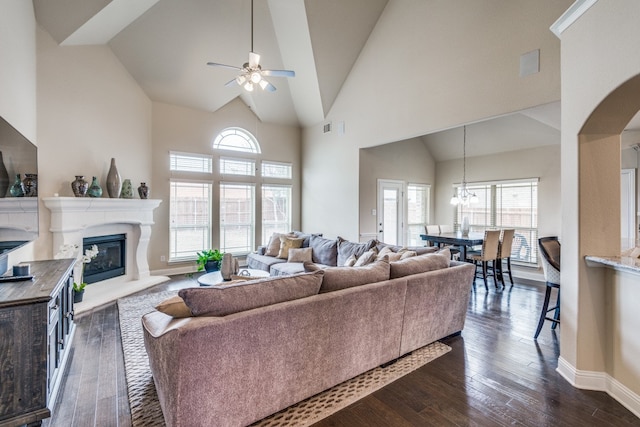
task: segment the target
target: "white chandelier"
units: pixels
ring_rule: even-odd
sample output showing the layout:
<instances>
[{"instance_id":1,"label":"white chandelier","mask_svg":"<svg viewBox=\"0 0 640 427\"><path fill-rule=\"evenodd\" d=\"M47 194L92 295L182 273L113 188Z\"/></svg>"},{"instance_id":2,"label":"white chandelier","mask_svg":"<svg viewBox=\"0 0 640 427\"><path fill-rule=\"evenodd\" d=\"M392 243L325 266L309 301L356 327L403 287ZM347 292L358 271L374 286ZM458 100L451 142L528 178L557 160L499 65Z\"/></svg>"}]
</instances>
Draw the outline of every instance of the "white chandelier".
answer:
<instances>
[{"instance_id":1,"label":"white chandelier","mask_svg":"<svg viewBox=\"0 0 640 427\"><path fill-rule=\"evenodd\" d=\"M454 189L454 193L450 201L451 205L455 206L460 205L466 206L472 203L477 203L479 200L476 194L472 192L467 188L466 175L466 125L463 128L464 133L463 142L463 176L462 185L456 189Z\"/></svg>"}]
</instances>

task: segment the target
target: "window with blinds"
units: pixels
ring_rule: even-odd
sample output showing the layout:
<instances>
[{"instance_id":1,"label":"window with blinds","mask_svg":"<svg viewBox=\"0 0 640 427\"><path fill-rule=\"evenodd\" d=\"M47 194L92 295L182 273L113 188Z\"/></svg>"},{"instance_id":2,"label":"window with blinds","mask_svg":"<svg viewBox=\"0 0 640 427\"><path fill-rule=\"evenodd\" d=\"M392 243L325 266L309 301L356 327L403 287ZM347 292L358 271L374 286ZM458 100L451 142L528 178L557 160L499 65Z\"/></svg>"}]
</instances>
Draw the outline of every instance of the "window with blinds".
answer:
<instances>
[{"instance_id":1,"label":"window with blinds","mask_svg":"<svg viewBox=\"0 0 640 427\"><path fill-rule=\"evenodd\" d=\"M267 178L288 179L292 179L292 165L289 163L274 162L268 161L262 161L262 176Z\"/></svg>"},{"instance_id":2,"label":"window with blinds","mask_svg":"<svg viewBox=\"0 0 640 427\"><path fill-rule=\"evenodd\" d=\"M211 193L212 187L211 183L201 182L170 181L170 237L169 260L174 261L193 259L196 252L211 247Z\"/></svg>"},{"instance_id":3,"label":"window with blinds","mask_svg":"<svg viewBox=\"0 0 640 427\"><path fill-rule=\"evenodd\" d=\"M255 216L255 184L220 183L220 250L224 252L229 252L235 255L242 255L253 251L255 239L254 232L255 228L254 224Z\"/></svg>"},{"instance_id":4,"label":"window with blinds","mask_svg":"<svg viewBox=\"0 0 640 427\"><path fill-rule=\"evenodd\" d=\"M459 229L464 217L468 217L472 231L481 231L494 228L515 228L515 234L511 256L512 261L528 264L537 264L538 212L538 178L523 180L468 184L468 188L478 196L479 202L465 206L459 205L455 208L454 220L455 228Z\"/></svg>"},{"instance_id":5,"label":"window with blinds","mask_svg":"<svg viewBox=\"0 0 640 427\"><path fill-rule=\"evenodd\" d=\"M174 152L170 152L170 170L173 171L187 172L206 173L212 173L212 156L197 154Z\"/></svg>"},{"instance_id":6,"label":"window with blinds","mask_svg":"<svg viewBox=\"0 0 640 427\"><path fill-rule=\"evenodd\" d=\"M420 234L424 234L426 225L429 221L429 205L430 187L429 185L409 183L407 186L407 239L406 241L408 246L421 246L425 243L420 239Z\"/></svg>"},{"instance_id":7,"label":"window with blinds","mask_svg":"<svg viewBox=\"0 0 640 427\"><path fill-rule=\"evenodd\" d=\"M248 176L255 176L255 161L251 159L239 159L227 158L221 157L219 161L220 171L221 174L241 175Z\"/></svg>"},{"instance_id":8,"label":"window with blinds","mask_svg":"<svg viewBox=\"0 0 640 427\"><path fill-rule=\"evenodd\" d=\"M287 233L292 230L291 219L291 198L292 190L290 185L262 185L262 245L268 244L269 240L273 233Z\"/></svg>"}]
</instances>

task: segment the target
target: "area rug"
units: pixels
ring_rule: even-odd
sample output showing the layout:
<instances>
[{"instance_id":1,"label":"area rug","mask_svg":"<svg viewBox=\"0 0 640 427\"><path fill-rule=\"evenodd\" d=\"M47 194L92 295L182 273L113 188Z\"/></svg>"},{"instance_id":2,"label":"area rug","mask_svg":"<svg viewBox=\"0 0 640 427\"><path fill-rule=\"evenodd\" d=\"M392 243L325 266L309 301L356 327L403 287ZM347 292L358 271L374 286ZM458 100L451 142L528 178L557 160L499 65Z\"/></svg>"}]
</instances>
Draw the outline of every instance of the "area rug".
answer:
<instances>
[{"instance_id":1,"label":"area rug","mask_svg":"<svg viewBox=\"0 0 640 427\"><path fill-rule=\"evenodd\" d=\"M342 409L451 350L448 346L437 341L407 355L384 367L378 367L296 404L253 424L260 427L300 427L310 425ZM168 297L176 295L177 291L167 291L158 293L118 299L119 316L128 393L133 427L153 427L165 425L149 366L147 354L144 348L142 329L140 320L143 315L154 310L155 305Z\"/></svg>"}]
</instances>

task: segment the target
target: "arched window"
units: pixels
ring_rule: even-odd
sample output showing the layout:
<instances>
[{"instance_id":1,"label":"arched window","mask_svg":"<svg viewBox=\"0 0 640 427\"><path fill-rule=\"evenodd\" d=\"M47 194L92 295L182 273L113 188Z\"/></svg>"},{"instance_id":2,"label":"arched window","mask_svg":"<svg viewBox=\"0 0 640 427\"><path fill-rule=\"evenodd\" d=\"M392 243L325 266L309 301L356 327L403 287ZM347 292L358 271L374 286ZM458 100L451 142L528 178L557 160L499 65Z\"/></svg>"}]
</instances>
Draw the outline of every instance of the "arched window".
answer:
<instances>
[{"instance_id":1,"label":"arched window","mask_svg":"<svg viewBox=\"0 0 640 427\"><path fill-rule=\"evenodd\" d=\"M258 142L252 134L241 128L236 128L234 127L225 129L218 135L216 137L213 143L213 149L220 149L238 151L248 153L260 153L260 147Z\"/></svg>"}]
</instances>

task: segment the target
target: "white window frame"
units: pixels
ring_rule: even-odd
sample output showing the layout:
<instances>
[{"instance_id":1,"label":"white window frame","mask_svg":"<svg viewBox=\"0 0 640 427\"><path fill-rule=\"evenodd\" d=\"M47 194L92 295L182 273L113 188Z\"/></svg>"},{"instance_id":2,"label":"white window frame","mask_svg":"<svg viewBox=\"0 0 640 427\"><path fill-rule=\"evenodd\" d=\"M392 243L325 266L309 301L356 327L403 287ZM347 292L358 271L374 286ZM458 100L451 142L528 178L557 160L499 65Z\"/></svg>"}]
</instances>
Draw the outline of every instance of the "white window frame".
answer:
<instances>
[{"instance_id":1,"label":"white window frame","mask_svg":"<svg viewBox=\"0 0 640 427\"><path fill-rule=\"evenodd\" d=\"M260 145L254 135L244 128L236 127L230 127L224 129L216 135L212 144L212 148L215 150L223 150L257 154L261 153ZM237 136L248 142L249 149L237 146L229 145L224 145L224 140L227 138Z\"/></svg>"},{"instance_id":2,"label":"white window frame","mask_svg":"<svg viewBox=\"0 0 640 427\"><path fill-rule=\"evenodd\" d=\"M213 184L211 182L194 180L178 179L170 179L170 185L169 230L169 262L184 261L195 259L197 251L211 247L212 207L211 198ZM203 200L207 205L205 210L208 214L208 222L205 224L194 225L190 224L182 224L176 223L175 219L177 214L173 209L176 202L174 195L174 186L177 184L195 184L202 185L208 194ZM204 237L196 249L195 246L193 253L189 255L179 255L177 249L179 243L174 235L181 229L201 229L202 236Z\"/></svg>"},{"instance_id":3,"label":"white window frame","mask_svg":"<svg viewBox=\"0 0 640 427\"><path fill-rule=\"evenodd\" d=\"M261 176L265 178L275 179L282 180L291 180L293 173L293 165L287 162L267 161L263 160L261 163ZM288 176L278 176L270 175L265 173L265 166L277 166L275 167L281 166L286 168L288 172Z\"/></svg>"},{"instance_id":4,"label":"white window frame","mask_svg":"<svg viewBox=\"0 0 640 427\"><path fill-rule=\"evenodd\" d=\"M430 223L431 185L429 184L423 184L411 182L406 183L405 197L407 206L406 207L406 241L408 245L412 245L411 241L413 236L415 241L415 246L419 246L423 244L420 238L420 234L424 234L425 226ZM424 188L424 197L423 201L424 211L424 222L410 222L409 214L410 210L410 199L409 195L411 187ZM418 233L412 236L412 228L418 228Z\"/></svg>"},{"instance_id":5,"label":"white window frame","mask_svg":"<svg viewBox=\"0 0 640 427\"><path fill-rule=\"evenodd\" d=\"M220 250L223 252L228 252L236 256L245 255L253 250L255 248L256 210L256 184L252 182L230 182L226 181L219 183L219 192L220 196L219 201L219 221L220 243ZM247 224L239 223L227 224L223 222L222 203L223 205L223 191L225 186L233 186L246 187L251 189L251 203L249 204L251 208L250 222ZM247 242L248 246L241 248L227 248L225 239L227 235L226 228L235 226L249 226L249 241Z\"/></svg>"},{"instance_id":6,"label":"white window frame","mask_svg":"<svg viewBox=\"0 0 640 427\"><path fill-rule=\"evenodd\" d=\"M234 157L220 156L218 161L219 173L222 175L232 175L237 176L256 177L256 160L249 158L240 158ZM223 171L223 164L226 162L233 163L233 162L246 164L250 173L236 173L225 171Z\"/></svg>"},{"instance_id":7,"label":"white window frame","mask_svg":"<svg viewBox=\"0 0 640 427\"><path fill-rule=\"evenodd\" d=\"M262 245L266 245L268 243L269 239L273 232L287 233L292 230L292 185L272 184L262 184L261 189L261 199L262 209L261 213L262 223ZM287 218L286 221L272 222L265 220L264 210L266 205L265 190L271 188L279 188L288 190L287 211L285 214ZM276 225L279 224L282 226L276 227L272 227L267 231L270 224Z\"/></svg>"}]
</instances>

